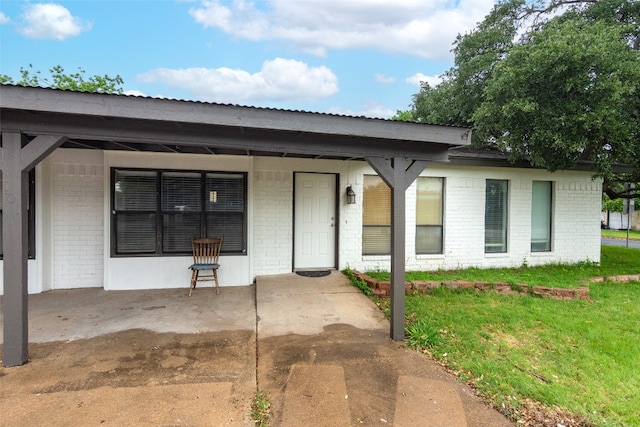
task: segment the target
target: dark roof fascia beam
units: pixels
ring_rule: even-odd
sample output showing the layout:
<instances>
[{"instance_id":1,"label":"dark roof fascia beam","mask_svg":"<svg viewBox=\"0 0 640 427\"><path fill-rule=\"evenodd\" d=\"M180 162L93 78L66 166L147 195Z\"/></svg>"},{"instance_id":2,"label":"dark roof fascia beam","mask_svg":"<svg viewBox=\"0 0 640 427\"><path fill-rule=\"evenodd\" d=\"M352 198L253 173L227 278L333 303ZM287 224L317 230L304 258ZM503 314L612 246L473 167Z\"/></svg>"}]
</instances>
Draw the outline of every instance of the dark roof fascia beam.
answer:
<instances>
[{"instance_id":1,"label":"dark roof fascia beam","mask_svg":"<svg viewBox=\"0 0 640 427\"><path fill-rule=\"evenodd\" d=\"M378 157L391 157L399 153L410 158L433 161L447 161L449 144L427 143L420 141L393 141L377 138L360 138L349 135L302 134L295 132L271 131L262 131L197 124L176 126L170 122L139 121L127 119L112 120L107 127L102 119L43 113L36 118L24 112L12 110L3 110L2 130L13 130L17 129L27 133L52 133L65 134L74 140L82 139L112 141L129 144L143 144L190 145L194 146L237 149L255 151L284 152L292 154L314 156L321 152L324 157L361 158L363 154Z\"/></svg>"}]
</instances>

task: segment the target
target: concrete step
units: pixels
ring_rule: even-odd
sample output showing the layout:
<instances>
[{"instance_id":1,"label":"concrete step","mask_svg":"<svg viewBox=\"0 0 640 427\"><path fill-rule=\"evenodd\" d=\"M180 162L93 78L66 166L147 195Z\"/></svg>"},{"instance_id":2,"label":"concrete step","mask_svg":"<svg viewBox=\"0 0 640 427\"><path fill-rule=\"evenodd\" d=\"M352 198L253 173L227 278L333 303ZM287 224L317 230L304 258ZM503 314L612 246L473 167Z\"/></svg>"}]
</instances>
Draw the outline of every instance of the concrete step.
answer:
<instances>
[{"instance_id":1,"label":"concrete step","mask_svg":"<svg viewBox=\"0 0 640 427\"><path fill-rule=\"evenodd\" d=\"M344 371L341 366L333 365L313 365L297 364L292 366L284 394L283 415L281 426L286 427L306 427L310 426L341 427L351 425Z\"/></svg>"}]
</instances>

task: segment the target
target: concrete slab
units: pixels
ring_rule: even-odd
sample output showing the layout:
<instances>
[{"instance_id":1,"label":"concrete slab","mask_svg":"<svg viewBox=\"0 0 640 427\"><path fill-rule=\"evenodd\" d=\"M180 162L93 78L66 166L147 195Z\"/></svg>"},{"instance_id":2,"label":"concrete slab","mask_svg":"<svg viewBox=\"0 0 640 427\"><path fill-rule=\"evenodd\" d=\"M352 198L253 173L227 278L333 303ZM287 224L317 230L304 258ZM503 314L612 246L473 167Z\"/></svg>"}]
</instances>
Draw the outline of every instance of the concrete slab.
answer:
<instances>
[{"instance_id":1,"label":"concrete slab","mask_svg":"<svg viewBox=\"0 0 640 427\"><path fill-rule=\"evenodd\" d=\"M407 427L437 427L441 426L454 427L467 427L466 415L457 388L451 382L435 380L427 381L423 378L411 376L399 376L396 394L396 409L394 417L395 424Z\"/></svg>"},{"instance_id":2,"label":"concrete slab","mask_svg":"<svg viewBox=\"0 0 640 427\"><path fill-rule=\"evenodd\" d=\"M237 405L239 410L229 411L234 405L229 402L233 384L229 382L201 384L180 384L160 386L101 388L24 396L17 398L5 398L0 401L0 411L4 420L20 420L20 425L43 426L61 426L66 425L87 426L91 425L100 426L149 425L164 426L189 426L200 425L223 426L243 426L243 416L241 405Z\"/></svg>"},{"instance_id":3,"label":"concrete slab","mask_svg":"<svg viewBox=\"0 0 640 427\"><path fill-rule=\"evenodd\" d=\"M284 414L280 425L284 427L309 426L331 426L342 427L350 424L350 416L343 367L334 365L303 365L297 364L292 367L284 395ZM326 416L331 413L331 417Z\"/></svg>"},{"instance_id":4,"label":"concrete slab","mask_svg":"<svg viewBox=\"0 0 640 427\"><path fill-rule=\"evenodd\" d=\"M192 297L188 297L188 289L144 290L128 291L106 291L96 288L65 290L56 290L29 296L29 341L34 343L56 341L68 341L98 336L133 329L145 329L156 332L192 333L243 330L255 330L255 293L253 285L245 287L224 287L217 296L214 288L199 288L194 291ZM0 317L0 331L3 322ZM0 344L4 338L0 335Z\"/></svg>"},{"instance_id":5,"label":"concrete slab","mask_svg":"<svg viewBox=\"0 0 640 427\"><path fill-rule=\"evenodd\" d=\"M272 404L272 425L286 425L290 427L364 425L371 426L386 425L407 426L504 427L514 425L501 415L483 404L470 390L433 362L389 338L390 325L377 307L338 272L323 278L301 278L295 274L259 277L256 282L258 325L258 359L257 374L258 388L268 396ZM320 421L320 407L323 415Z\"/></svg>"},{"instance_id":6,"label":"concrete slab","mask_svg":"<svg viewBox=\"0 0 640 427\"><path fill-rule=\"evenodd\" d=\"M271 426L438 425L440 419L448 425L479 427L501 427L513 424L480 402L469 389L428 359L389 339L389 323L377 307L337 271L327 277L307 278L293 274L259 277L255 286L222 289L218 296L212 288L197 289L190 299L186 290L108 291L89 289L50 292L29 296L30 362L20 367L0 368L0 408L3 423L14 426L49 425L131 425L254 426L249 409L256 390L264 391L272 403ZM420 422L428 416L432 423Z\"/></svg>"},{"instance_id":7,"label":"concrete slab","mask_svg":"<svg viewBox=\"0 0 640 427\"><path fill-rule=\"evenodd\" d=\"M389 329L389 325L380 310L359 290L350 284L348 278L338 271L334 271L328 276L316 278L304 277L294 274L263 276L257 278L256 294L258 323L258 335L262 338L285 335L294 333L305 335L321 333L327 325L346 324L362 329Z\"/></svg>"}]
</instances>

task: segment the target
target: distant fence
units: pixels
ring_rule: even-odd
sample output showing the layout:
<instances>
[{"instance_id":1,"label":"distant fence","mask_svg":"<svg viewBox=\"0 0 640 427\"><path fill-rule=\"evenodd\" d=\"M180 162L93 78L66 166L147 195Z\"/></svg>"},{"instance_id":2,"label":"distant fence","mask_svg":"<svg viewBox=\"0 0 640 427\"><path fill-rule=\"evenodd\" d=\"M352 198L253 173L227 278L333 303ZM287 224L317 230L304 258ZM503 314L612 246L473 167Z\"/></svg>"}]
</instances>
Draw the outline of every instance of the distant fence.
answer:
<instances>
[{"instance_id":1,"label":"distant fence","mask_svg":"<svg viewBox=\"0 0 640 427\"><path fill-rule=\"evenodd\" d=\"M628 226L628 214L624 214L621 212L602 212L602 215L601 215L603 223L611 229L626 230ZM634 211L632 215L631 223L629 228L633 230L640 230L640 211Z\"/></svg>"}]
</instances>

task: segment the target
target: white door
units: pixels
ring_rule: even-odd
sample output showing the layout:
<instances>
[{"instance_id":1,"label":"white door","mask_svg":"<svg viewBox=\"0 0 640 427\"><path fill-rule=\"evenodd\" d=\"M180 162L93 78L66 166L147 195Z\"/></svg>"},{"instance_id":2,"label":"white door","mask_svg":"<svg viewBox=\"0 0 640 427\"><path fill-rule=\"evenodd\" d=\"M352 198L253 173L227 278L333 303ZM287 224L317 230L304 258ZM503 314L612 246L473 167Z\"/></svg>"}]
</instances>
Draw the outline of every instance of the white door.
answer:
<instances>
[{"instance_id":1,"label":"white door","mask_svg":"<svg viewBox=\"0 0 640 427\"><path fill-rule=\"evenodd\" d=\"M295 214L294 269L319 269L334 268L336 264L335 255L336 227L336 174L308 173L295 173Z\"/></svg>"}]
</instances>

